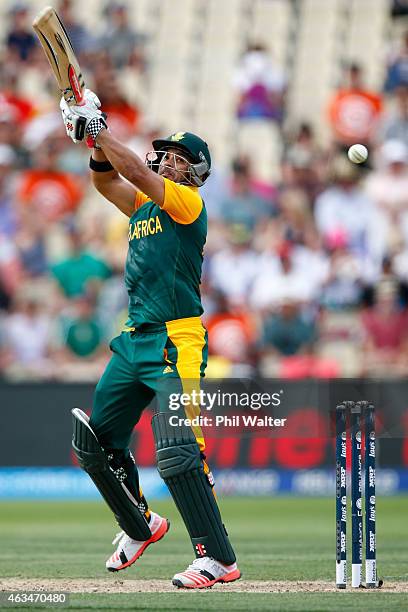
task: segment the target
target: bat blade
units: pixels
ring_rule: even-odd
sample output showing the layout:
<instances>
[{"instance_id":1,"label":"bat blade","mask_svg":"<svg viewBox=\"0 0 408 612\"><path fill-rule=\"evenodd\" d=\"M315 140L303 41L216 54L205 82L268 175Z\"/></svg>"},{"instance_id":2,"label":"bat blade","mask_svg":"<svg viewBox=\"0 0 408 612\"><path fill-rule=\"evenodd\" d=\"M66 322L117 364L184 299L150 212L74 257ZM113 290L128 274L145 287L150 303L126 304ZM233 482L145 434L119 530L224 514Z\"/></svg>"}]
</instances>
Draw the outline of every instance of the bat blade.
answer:
<instances>
[{"instance_id":1,"label":"bat blade","mask_svg":"<svg viewBox=\"0 0 408 612\"><path fill-rule=\"evenodd\" d=\"M66 101L70 105L82 104L83 99L83 92L85 85L83 76L71 42L63 24L53 7L47 6L36 17L33 22L33 27L39 39L53 71L59 87Z\"/></svg>"}]
</instances>

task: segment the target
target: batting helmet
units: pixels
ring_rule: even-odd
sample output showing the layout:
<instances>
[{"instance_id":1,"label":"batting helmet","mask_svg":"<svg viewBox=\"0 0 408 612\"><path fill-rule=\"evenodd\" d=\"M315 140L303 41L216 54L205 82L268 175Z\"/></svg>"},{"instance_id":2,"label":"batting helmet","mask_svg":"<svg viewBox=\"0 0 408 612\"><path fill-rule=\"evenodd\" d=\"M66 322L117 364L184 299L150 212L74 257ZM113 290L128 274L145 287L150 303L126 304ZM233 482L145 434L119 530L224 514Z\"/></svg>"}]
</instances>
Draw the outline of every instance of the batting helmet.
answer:
<instances>
[{"instance_id":1,"label":"batting helmet","mask_svg":"<svg viewBox=\"0 0 408 612\"><path fill-rule=\"evenodd\" d=\"M198 187L204 184L211 171L211 158L207 143L197 135L189 132L177 132L164 139L157 139L152 142L154 151L157 155L155 160L147 158L147 165L152 169L157 172L162 158L167 149L172 148L178 149L185 154L186 158L189 163L188 174L185 181Z\"/></svg>"}]
</instances>

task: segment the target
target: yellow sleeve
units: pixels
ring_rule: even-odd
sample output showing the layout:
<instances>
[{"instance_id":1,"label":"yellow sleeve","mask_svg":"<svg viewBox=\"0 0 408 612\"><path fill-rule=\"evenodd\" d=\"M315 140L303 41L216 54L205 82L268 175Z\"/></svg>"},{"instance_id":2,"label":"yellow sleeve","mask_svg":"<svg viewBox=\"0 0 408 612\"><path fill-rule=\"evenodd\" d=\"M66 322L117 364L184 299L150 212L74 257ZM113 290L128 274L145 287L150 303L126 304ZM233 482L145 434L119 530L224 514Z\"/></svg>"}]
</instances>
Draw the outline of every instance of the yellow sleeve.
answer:
<instances>
[{"instance_id":1,"label":"yellow sleeve","mask_svg":"<svg viewBox=\"0 0 408 612\"><path fill-rule=\"evenodd\" d=\"M135 210L137 210L146 202L150 200L150 198L140 191L138 191L136 192L135 201Z\"/></svg>"},{"instance_id":2,"label":"yellow sleeve","mask_svg":"<svg viewBox=\"0 0 408 612\"><path fill-rule=\"evenodd\" d=\"M199 216L203 207L203 203L197 188L187 186L178 184L164 177L165 185L165 191L164 202L161 208L166 211L173 220L181 224L192 224Z\"/></svg>"}]
</instances>

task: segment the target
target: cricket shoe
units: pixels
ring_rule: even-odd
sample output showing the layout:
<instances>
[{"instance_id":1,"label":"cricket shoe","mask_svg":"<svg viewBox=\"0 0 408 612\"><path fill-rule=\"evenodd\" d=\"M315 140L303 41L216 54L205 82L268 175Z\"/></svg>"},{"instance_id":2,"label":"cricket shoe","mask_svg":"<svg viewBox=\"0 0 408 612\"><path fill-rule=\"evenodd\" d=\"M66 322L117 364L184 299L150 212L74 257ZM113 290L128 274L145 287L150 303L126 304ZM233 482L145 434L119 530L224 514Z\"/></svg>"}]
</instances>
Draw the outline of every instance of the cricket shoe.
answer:
<instances>
[{"instance_id":1,"label":"cricket shoe","mask_svg":"<svg viewBox=\"0 0 408 612\"><path fill-rule=\"evenodd\" d=\"M111 557L107 560L106 565L107 570L114 572L127 568L135 562L143 553L149 545L161 539L166 533L171 525L168 519L164 518L153 512L150 512L150 519L149 526L152 533L151 537L147 540L143 541L138 541L131 538L123 531L118 533L112 543L114 545L118 544L118 547Z\"/></svg>"},{"instance_id":2,"label":"cricket shoe","mask_svg":"<svg viewBox=\"0 0 408 612\"><path fill-rule=\"evenodd\" d=\"M239 579L241 575L236 563L229 565L225 565L210 557L201 557L195 559L184 572L175 574L172 581L173 585L179 588L195 588L199 589L211 587L216 583L222 583L231 582Z\"/></svg>"}]
</instances>

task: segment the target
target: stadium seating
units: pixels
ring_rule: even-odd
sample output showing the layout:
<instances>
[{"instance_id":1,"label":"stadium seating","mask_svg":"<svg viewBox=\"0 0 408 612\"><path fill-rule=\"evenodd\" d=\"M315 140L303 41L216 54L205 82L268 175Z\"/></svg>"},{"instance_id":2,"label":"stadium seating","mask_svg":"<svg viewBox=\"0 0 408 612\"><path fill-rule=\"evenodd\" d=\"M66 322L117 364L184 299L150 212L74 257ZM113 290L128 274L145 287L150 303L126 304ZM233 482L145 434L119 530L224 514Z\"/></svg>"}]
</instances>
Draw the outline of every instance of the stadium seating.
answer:
<instances>
[{"instance_id":1,"label":"stadium seating","mask_svg":"<svg viewBox=\"0 0 408 612\"><path fill-rule=\"evenodd\" d=\"M375 10L366 18L372 0L303 0L297 4L284 0L229 0L225 3L214 0L139 0L128 3L131 24L146 35L150 77L143 83L144 91L139 97L145 107L143 111L148 121L162 126L166 132L182 127L202 133L211 144L220 163L227 163L230 153L230 143L238 133L234 117L235 98L231 82L231 74L248 41L266 42L276 63L288 76L287 123L293 124L305 119L313 121L322 140L328 139L328 124L321 120L330 91L339 83L341 67L346 60L357 59L365 68L368 86L379 87L383 78L383 58L389 27L389 0L375 0ZM281 150L277 131L263 126L254 126L253 139L265 143L262 172L276 178ZM88 21L90 13L101 14L103 3L99 0L74 3L76 14ZM251 142L251 128L247 127L237 137L238 145ZM44 5L43 0L33 0L29 3L33 13ZM1 11L7 11L6 3L2 3Z\"/></svg>"}]
</instances>

